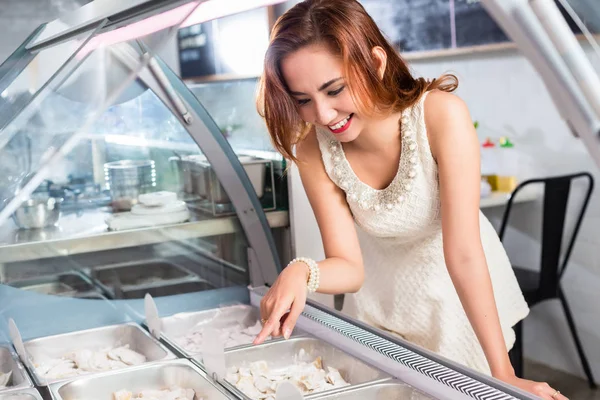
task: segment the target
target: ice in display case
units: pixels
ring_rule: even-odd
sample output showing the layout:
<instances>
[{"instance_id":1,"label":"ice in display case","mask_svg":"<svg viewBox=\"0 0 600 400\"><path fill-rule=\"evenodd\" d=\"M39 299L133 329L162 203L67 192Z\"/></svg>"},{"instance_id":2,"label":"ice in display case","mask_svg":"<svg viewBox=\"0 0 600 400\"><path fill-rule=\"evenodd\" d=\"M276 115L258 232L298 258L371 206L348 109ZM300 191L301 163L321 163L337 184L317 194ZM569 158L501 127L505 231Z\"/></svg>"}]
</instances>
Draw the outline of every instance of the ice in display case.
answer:
<instances>
[{"instance_id":1,"label":"ice in display case","mask_svg":"<svg viewBox=\"0 0 600 400\"><path fill-rule=\"evenodd\" d=\"M166 390L173 387L203 392L210 398L248 398L239 381L228 380L226 367L242 367L245 359L273 365L285 379L303 389L305 398L418 399L530 399L534 397L444 359L382 331L309 300L292 339L273 338L259 348L248 342L245 330L257 328L260 299L279 274L287 245L274 237L273 230L289 228L288 212L277 188L278 160L241 151L229 142L203 103L156 54L177 29L255 7L273 5L276 1L242 1L136 0L129 2L98 0L38 28L0 67L0 323L0 336L8 336L29 374L36 377L36 357L45 357L45 367L58 367L73 375L51 379L35 379L35 391L63 399L111 395L116 391ZM295 378L281 362L283 354L305 363L318 376L331 374L318 391ZM213 349L203 343L203 337L190 352L178 340L177 333L199 326L223 333ZM277 398L277 382L255 388L262 398ZM146 354L133 342L123 338L143 338L153 350ZM112 327L125 326L135 333L114 339ZM155 303L156 315L148 313L148 297ZM127 345L135 353L110 351ZM125 362L138 359L141 353L147 362ZM336 385L340 376L347 384Z\"/></svg>"}]
</instances>

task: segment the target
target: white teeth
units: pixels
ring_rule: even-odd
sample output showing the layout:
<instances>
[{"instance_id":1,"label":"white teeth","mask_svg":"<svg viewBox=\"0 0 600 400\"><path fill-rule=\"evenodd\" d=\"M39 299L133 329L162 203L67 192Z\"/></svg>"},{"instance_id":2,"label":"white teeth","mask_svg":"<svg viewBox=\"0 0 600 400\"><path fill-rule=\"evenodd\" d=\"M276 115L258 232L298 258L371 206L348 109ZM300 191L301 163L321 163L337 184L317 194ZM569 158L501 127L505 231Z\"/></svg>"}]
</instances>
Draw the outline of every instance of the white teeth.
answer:
<instances>
[{"instance_id":1,"label":"white teeth","mask_svg":"<svg viewBox=\"0 0 600 400\"><path fill-rule=\"evenodd\" d=\"M337 130L341 128L346 125L346 124L350 118L350 115L343 120L334 125L329 126L329 128L333 130Z\"/></svg>"}]
</instances>

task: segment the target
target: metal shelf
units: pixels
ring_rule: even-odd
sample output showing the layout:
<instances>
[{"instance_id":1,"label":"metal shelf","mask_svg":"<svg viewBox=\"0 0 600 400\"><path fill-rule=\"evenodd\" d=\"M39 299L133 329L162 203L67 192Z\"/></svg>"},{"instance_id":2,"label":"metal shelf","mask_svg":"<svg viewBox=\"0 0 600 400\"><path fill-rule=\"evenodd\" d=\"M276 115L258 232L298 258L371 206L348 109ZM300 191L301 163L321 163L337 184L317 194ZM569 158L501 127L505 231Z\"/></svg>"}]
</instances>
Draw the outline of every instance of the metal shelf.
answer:
<instances>
[{"instance_id":1,"label":"metal shelf","mask_svg":"<svg viewBox=\"0 0 600 400\"><path fill-rule=\"evenodd\" d=\"M12 228L0 229L0 263L5 263L79 254L107 250L162 243L168 241L174 241L235 233L243 231L236 216L216 217L198 214L194 216L192 221L173 225L166 225L120 231L108 231L104 221L109 212L105 210L94 210L79 214L72 214L61 216L58 226L50 229L25 231ZM275 228L289 226L289 216L287 211L274 211L265 213L270 227Z\"/></svg>"}]
</instances>

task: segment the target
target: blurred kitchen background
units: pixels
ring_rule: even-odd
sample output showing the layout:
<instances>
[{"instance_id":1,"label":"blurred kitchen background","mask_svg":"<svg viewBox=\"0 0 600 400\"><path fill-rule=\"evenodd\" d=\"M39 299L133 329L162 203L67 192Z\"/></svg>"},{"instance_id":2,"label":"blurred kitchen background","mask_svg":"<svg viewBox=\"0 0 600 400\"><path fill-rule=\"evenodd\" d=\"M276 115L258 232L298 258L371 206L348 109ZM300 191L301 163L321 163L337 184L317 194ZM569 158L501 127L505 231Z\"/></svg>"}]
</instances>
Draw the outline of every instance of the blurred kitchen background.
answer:
<instances>
[{"instance_id":1,"label":"blurred kitchen background","mask_svg":"<svg viewBox=\"0 0 600 400\"><path fill-rule=\"evenodd\" d=\"M510 192L518 182L531 178L587 171L598 178L597 168L582 144L562 120L537 73L478 4L464 0L415 1L409 11L400 8L404 2L365 0L363 4L394 43L398 45L417 75L433 78L447 72L456 74L460 82L457 94L467 102L482 145L482 209L498 227L505 209L506 196L493 196L501 191ZM275 7L255 10L223 19L182 29L158 53L172 69L181 75L206 107L234 148L273 151L264 124L257 114L254 102L256 79L261 71L262 55L267 45L269 28L278 15L296 2L290 1ZM535 306L524 324L524 351L526 359L526 377L550 381L558 387L571 386L571 398L600 399L588 386L567 322L559 302L549 301ZM573 250L569 267L563 279L563 288L570 304L581 340L593 372L600 377L600 320L597 307L600 301L600 203L594 191ZM89 2L85 0L0 0L0 22L4 30L0 38L0 60L4 60L40 24ZM513 264L536 267L540 265L541 198L534 194L525 196L514 206L513 215L504 242ZM290 180L290 207L294 254L320 258L323 254L318 232L296 174L292 168ZM573 1L581 15L597 15L588 28L599 33L600 2L583 4ZM584 47L598 69L600 62L589 45ZM323 295L319 300L332 305L334 299ZM115 115L115 129L127 129L118 125L119 117ZM578 198L568 204L570 209L578 205ZM568 227L574 223L571 212ZM70 175L61 171L60 176Z\"/></svg>"}]
</instances>

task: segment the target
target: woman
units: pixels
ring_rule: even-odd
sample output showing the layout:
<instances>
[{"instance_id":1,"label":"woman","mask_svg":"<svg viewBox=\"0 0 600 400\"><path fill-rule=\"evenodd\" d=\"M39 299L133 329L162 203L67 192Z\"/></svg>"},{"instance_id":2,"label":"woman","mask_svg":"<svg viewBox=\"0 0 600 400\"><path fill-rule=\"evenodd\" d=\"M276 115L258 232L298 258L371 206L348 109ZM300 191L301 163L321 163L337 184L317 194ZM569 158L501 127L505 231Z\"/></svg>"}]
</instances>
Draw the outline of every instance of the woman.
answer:
<instances>
[{"instance_id":1,"label":"woman","mask_svg":"<svg viewBox=\"0 0 600 400\"><path fill-rule=\"evenodd\" d=\"M261 343L269 334L288 338L305 303L308 290L327 294L354 293L356 317L460 363L550 400L566 399L549 385L516 378L507 353L516 339L512 327L529 313L505 252L490 222L479 212L480 184L479 143L466 105L451 93L457 86L456 77L447 74L432 82L412 77L406 65L360 4L353 0L306 0L286 12L276 23L266 56L258 104L276 148L297 166L322 235L326 259L318 262L307 259L294 260L285 268L260 304L264 326L254 343Z\"/></svg>"}]
</instances>

